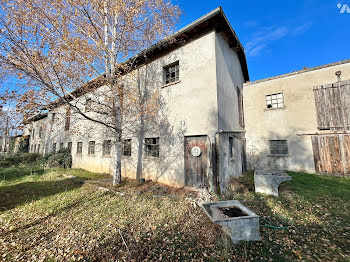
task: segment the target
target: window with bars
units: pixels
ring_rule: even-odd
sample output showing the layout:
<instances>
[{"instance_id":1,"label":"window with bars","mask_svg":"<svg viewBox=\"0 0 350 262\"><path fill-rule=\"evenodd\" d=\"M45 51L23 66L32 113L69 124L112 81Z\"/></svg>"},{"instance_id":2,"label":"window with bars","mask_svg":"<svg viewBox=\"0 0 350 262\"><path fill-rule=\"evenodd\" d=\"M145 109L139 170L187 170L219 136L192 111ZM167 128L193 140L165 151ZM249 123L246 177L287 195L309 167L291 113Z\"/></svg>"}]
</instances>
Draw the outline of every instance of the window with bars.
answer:
<instances>
[{"instance_id":1,"label":"window with bars","mask_svg":"<svg viewBox=\"0 0 350 262\"><path fill-rule=\"evenodd\" d=\"M176 62L171 64L165 67L164 68L164 84L167 84L178 81L179 79L179 61Z\"/></svg>"},{"instance_id":2,"label":"window with bars","mask_svg":"<svg viewBox=\"0 0 350 262\"><path fill-rule=\"evenodd\" d=\"M94 155L95 153L95 141L89 141L88 152L89 155Z\"/></svg>"},{"instance_id":3,"label":"window with bars","mask_svg":"<svg viewBox=\"0 0 350 262\"><path fill-rule=\"evenodd\" d=\"M270 153L273 155L287 155L288 153L288 147L287 140L269 140L270 144Z\"/></svg>"},{"instance_id":4,"label":"window with bars","mask_svg":"<svg viewBox=\"0 0 350 262\"><path fill-rule=\"evenodd\" d=\"M70 129L70 125L71 111L70 107L69 106L66 110L65 126L65 129L66 131Z\"/></svg>"},{"instance_id":5,"label":"window with bars","mask_svg":"<svg viewBox=\"0 0 350 262\"><path fill-rule=\"evenodd\" d=\"M146 138L145 141L145 147L146 151L145 153L146 157L159 157L159 137L157 138Z\"/></svg>"},{"instance_id":6,"label":"window with bars","mask_svg":"<svg viewBox=\"0 0 350 262\"><path fill-rule=\"evenodd\" d=\"M283 93L278 93L276 94L266 95L266 104L267 108L283 108L284 106L284 102Z\"/></svg>"},{"instance_id":7,"label":"window with bars","mask_svg":"<svg viewBox=\"0 0 350 262\"><path fill-rule=\"evenodd\" d=\"M89 112L91 110L91 106L92 100L91 98L86 98L85 111L85 112Z\"/></svg>"},{"instance_id":8,"label":"window with bars","mask_svg":"<svg viewBox=\"0 0 350 262\"><path fill-rule=\"evenodd\" d=\"M123 156L131 156L131 139L124 139L123 141L122 148Z\"/></svg>"},{"instance_id":9,"label":"window with bars","mask_svg":"<svg viewBox=\"0 0 350 262\"><path fill-rule=\"evenodd\" d=\"M110 156L111 154L111 140L104 140L103 143L103 156Z\"/></svg>"},{"instance_id":10,"label":"window with bars","mask_svg":"<svg viewBox=\"0 0 350 262\"><path fill-rule=\"evenodd\" d=\"M56 150L56 143L53 143L53 151L55 154Z\"/></svg>"},{"instance_id":11,"label":"window with bars","mask_svg":"<svg viewBox=\"0 0 350 262\"><path fill-rule=\"evenodd\" d=\"M77 154L82 154L83 143L81 142L77 142Z\"/></svg>"}]
</instances>

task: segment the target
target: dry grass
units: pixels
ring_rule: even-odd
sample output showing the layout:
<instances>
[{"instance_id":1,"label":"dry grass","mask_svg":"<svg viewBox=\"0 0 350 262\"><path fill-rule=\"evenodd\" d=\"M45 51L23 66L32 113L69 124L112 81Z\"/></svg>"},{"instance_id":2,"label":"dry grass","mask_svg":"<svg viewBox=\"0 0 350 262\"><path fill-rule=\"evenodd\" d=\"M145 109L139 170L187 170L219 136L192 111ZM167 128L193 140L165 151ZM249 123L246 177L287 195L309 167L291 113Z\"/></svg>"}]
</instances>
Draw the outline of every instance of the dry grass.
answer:
<instances>
[{"instance_id":1,"label":"dry grass","mask_svg":"<svg viewBox=\"0 0 350 262\"><path fill-rule=\"evenodd\" d=\"M132 180L125 180L123 184L112 188L125 196L99 190L93 185L79 182L62 176L67 170L53 170L43 173L39 172L20 176L16 175L16 179L11 178L11 173L17 173L12 169L7 174L5 169L0 169L3 178L0 183L1 210L0 217L0 241L1 259L7 261L69 261L73 260L94 261L138 261L145 260L186 261L190 260L203 261L294 261L298 260L317 261L348 261L350 246L349 209L350 179L328 178L305 174L291 173L293 180L282 185L280 198L263 196L253 193L251 172L239 180L233 180L234 191L230 190L219 198L226 199L238 199L262 217L261 230L262 242L243 242L233 246L217 225L213 225L198 207L193 206L197 193L167 186L148 181L144 185ZM107 177L79 170L69 170L69 174L93 181ZM271 226L284 228L276 229Z\"/></svg>"}]
</instances>

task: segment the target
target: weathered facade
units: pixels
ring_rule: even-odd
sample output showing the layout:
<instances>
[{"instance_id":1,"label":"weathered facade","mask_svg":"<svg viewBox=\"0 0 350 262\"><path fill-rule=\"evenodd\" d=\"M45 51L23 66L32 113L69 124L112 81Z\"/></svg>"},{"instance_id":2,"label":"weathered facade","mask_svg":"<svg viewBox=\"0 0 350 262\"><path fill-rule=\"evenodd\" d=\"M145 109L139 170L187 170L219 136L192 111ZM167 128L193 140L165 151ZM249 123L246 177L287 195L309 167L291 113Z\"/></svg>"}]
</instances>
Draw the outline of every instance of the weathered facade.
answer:
<instances>
[{"instance_id":1,"label":"weathered facade","mask_svg":"<svg viewBox=\"0 0 350 262\"><path fill-rule=\"evenodd\" d=\"M301 171L313 173L344 174L350 174L350 60L347 60L313 68L306 69L288 74L246 83L244 87L244 108L246 128L246 147L249 169L272 169Z\"/></svg>"},{"instance_id":2,"label":"weathered facade","mask_svg":"<svg viewBox=\"0 0 350 262\"><path fill-rule=\"evenodd\" d=\"M182 40L161 48L145 50L140 57L147 56L147 60L138 66L137 71L141 91L157 90L162 100L157 121L151 128L128 128L123 134L122 176L136 178L137 169L142 169L142 178L177 186L219 186L223 191L230 177L238 177L244 167L242 163L244 142L242 95L243 83L249 79L244 51L235 33L229 24L220 7L175 33L173 37ZM73 166L97 172L112 173L113 137L108 129L103 126L85 120L75 112L63 105L51 110L46 116L31 122L27 133L31 135L29 148L31 152L49 153L64 148L70 148L73 158ZM216 135L217 167L213 173L212 149L213 134L218 130L222 130ZM79 97L75 102L83 109L92 93L96 94L97 90ZM132 72L123 76L120 80L127 85L136 74ZM174 74L174 79L165 79L169 72Z\"/></svg>"}]
</instances>

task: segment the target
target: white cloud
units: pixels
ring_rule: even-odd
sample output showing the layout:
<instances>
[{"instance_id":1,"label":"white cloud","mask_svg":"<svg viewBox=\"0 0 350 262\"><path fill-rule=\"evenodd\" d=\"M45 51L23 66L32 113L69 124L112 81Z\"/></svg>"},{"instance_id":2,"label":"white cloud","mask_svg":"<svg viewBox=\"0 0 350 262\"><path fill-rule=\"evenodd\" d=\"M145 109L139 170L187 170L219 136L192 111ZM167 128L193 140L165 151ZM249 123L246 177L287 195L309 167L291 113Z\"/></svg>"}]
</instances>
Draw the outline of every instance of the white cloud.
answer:
<instances>
[{"instance_id":1,"label":"white cloud","mask_svg":"<svg viewBox=\"0 0 350 262\"><path fill-rule=\"evenodd\" d=\"M312 22L308 22L308 23L303 24L293 29L292 34L294 36L296 36L304 33L310 29L312 25Z\"/></svg>"},{"instance_id":2,"label":"white cloud","mask_svg":"<svg viewBox=\"0 0 350 262\"><path fill-rule=\"evenodd\" d=\"M263 28L254 35L251 40L247 43L245 47L246 53L249 56L255 56L257 55L263 50L271 43L280 39L284 37L288 34L288 28L285 26L273 26L271 27Z\"/></svg>"}]
</instances>

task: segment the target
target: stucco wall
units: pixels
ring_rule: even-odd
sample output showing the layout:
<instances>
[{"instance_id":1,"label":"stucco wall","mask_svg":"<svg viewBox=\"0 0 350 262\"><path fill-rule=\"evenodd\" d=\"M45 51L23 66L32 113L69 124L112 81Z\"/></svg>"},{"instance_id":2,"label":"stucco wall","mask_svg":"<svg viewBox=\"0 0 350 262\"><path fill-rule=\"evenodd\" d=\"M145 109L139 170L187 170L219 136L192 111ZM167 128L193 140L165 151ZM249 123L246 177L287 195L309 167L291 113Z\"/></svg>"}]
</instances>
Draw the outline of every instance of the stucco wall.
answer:
<instances>
[{"instance_id":1,"label":"stucco wall","mask_svg":"<svg viewBox=\"0 0 350 262\"><path fill-rule=\"evenodd\" d=\"M237 88L241 89L242 91L244 80L239 59L235 51L230 48L228 42L222 33L217 33L215 39L217 84L218 92L217 100L218 106L218 129L228 132L244 130L244 129L239 122L239 110ZM231 159L228 159L229 151L229 139L230 133L226 133L219 135L218 140L220 147L218 155L220 182L221 189L224 191L231 177L239 177L242 173L242 163L241 159L242 149L242 142L236 138L234 140L234 147L235 157ZM237 133L236 135L240 136L243 134Z\"/></svg>"},{"instance_id":2,"label":"stucco wall","mask_svg":"<svg viewBox=\"0 0 350 262\"><path fill-rule=\"evenodd\" d=\"M311 140L310 136L301 134L323 132L317 129L316 109L314 101L313 86L322 85L337 82L336 71L342 71L341 80L345 80L350 79L350 62L329 66L313 70L307 70L265 81L265 80L244 84L244 107L247 147L248 167L252 169L285 169L297 171L315 172ZM280 157L270 156L269 140L288 140L289 157ZM280 93L283 92L285 108L277 109L266 109L265 95Z\"/></svg>"}]
</instances>

